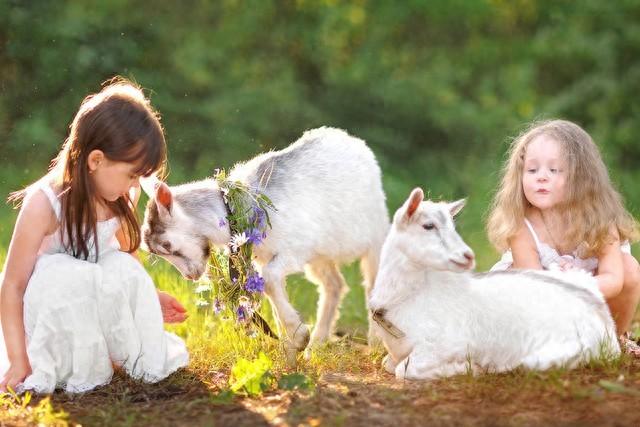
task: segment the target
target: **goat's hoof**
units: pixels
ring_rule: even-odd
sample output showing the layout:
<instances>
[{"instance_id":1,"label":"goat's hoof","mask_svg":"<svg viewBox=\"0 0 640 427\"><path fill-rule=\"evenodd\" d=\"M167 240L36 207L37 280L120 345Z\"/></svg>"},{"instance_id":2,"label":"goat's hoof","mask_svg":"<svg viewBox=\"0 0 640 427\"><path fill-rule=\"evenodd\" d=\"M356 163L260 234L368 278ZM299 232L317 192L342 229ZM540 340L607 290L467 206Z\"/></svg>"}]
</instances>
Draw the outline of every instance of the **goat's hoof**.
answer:
<instances>
[{"instance_id":1,"label":"goat's hoof","mask_svg":"<svg viewBox=\"0 0 640 427\"><path fill-rule=\"evenodd\" d=\"M387 373L394 374L396 373L396 368L397 364L394 362L392 357L388 354L383 358L382 362L382 366Z\"/></svg>"},{"instance_id":2,"label":"goat's hoof","mask_svg":"<svg viewBox=\"0 0 640 427\"><path fill-rule=\"evenodd\" d=\"M312 358L312 353L328 343L328 342L336 340L340 338L334 337L330 341L326 335L317 335L313 334L311 338L309 343L306 347L304 353L304 359L308 361Z\"/></svg>"},{"instance_id":3,"label":"goat's hoof","mask_svg":"<svg viewBox=\"0 0 640 427\"><path fill-rule=\"evenodd\" d=\"M309 361L311 359L312 355L312 347L307 347L304 352L304 356L303 356L305 361Z\"/></svg>"},{"instance_id":4,"label":"goat's hoof","mask_svg":"<svg viewBox=\"0 0 640 427\"><path fill-rule=\"evenodd\" d=\"M299 323L301 324L297 327L289 341L290 341L292 347L298 351L302 351L306 348L309 343L310 339L310 334L309 327L303 323Z\"/></svg>"}]
</instances>

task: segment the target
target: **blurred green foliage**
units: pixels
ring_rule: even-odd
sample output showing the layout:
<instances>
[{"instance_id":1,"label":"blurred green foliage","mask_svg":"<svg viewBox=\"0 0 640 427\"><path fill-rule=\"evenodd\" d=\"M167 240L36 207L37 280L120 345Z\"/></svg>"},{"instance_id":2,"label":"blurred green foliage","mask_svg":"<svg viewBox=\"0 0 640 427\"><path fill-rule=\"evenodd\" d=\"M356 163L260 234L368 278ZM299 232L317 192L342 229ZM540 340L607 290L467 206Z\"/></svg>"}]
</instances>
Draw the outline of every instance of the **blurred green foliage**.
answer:
<instances>
[{"instance_id":1,"label":"blurred green foliage","mask_svg":"<svg viewBox=\"0 0 640 427\"><path fill-rule=\"evenodd\" d=\"M401 2L320 0L244 1L239 0L159 2L143 6L122 0L88 4L83 1L0 1L0 163L30 170L21 176L3 174L0 189L5 194L42 173L65 137L70 122L84 95L99 90L101 82L116 74L133 78L149 91L153 104L162 114L170 150L171 182L208 176L216 166L226 167L266 149L281 148L294 140L306 129L322 125L341 127L366 140L376 153L383 169L390 210L395 210L413 186L422 185L435 197L471 197L461 226L471 242L486 245L482 222L509 140L533 119L560 117L576 121L589 131L601 147L611 173L635 214L640 207L640 194L635 189L640 161L640 102L640 1L490 0L406 0Z\"/></svg>"}]
</instances>

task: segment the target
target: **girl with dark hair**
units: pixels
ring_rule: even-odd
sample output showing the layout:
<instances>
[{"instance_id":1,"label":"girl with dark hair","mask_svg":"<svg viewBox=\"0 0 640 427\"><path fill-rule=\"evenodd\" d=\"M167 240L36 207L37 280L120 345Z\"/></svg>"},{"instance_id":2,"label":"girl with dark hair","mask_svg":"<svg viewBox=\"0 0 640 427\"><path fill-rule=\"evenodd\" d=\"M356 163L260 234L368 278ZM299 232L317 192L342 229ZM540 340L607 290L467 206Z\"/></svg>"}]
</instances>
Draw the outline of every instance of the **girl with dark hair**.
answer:
<instances>
[{"instance_id":1,"label":"girl with dark hair","mask_svg":"<svg viewBox=\"0 0 640 427\"><path fill-rule=\"evenodd\" d=\"M139 178L162 170L166 159L166 144L158 115L138 86L122 78L111 79L100 92L85 98L70 127L70 134L47 174L24 190L11 195L10 199L22 201L1 280L0 311L8 359L0 386L49 393L58 387L70 392L83 392L110 381L114 365L122 367L130 376L150 382L158 381L188 363L188 355L182 339L163 330L163 322L180 322L186 318L184 308L170 295L156 291L154 283L134 254L141 242L140 229L135 208L139 195Z\"/></svg>"}]
</instances>

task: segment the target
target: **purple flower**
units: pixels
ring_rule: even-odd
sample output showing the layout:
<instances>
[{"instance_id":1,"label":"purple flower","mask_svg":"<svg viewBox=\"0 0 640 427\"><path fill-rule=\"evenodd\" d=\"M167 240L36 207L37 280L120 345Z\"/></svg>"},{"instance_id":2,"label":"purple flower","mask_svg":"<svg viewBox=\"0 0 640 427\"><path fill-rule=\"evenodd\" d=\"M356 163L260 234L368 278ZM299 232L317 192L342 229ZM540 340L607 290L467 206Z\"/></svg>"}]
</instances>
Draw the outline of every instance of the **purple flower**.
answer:
<instances>
[{"instance_id":1,"label":"purple flower","mask_svg":"<svg viewBox=\"0 0 640 427\"><path fill-rule=\"evenodd\" d=\"M257 292L261 293L264 292L264 287L265 281L260 275L256 273L256 274L249 276L245 284L245 290L249 292Z\"/></svg>"},{"instance_id":2,"label":"purple flower","mask_svg":"<svg viewBox=\"0 0 640 427\"><path fill-rule=\"evenodd\" d=\"M217 298L216 298L214 302L214 310L215 314L218 314L223 310L224 306L221 300Z\"/></svg>"},{"instance_id":3,"label":"purple flower","mask_svg":"<svg viewBox=\"0 0 640 427\"><path fill-rule=\"evenodd\" d=\"M218 225L220 229L221 228L227 225L227 221L224 218L220 218Z\"/></svg>"},{"instance_id":4,"label":"purple flower","mask_svg":"<svg viewBox=\"0 0 640 427\"><path fill-rule=\"evenodd\" d=\"M265 237L266 239L266 232L260 231L259 229L253 228L247 232L247 241L252 244L257 245L258 245L262 242Z\"/></svg>"},{"instance_id":5,"label":"purple flower","mask_svg":"<svg viewBox=\"0 0 640 427\"><path fill-rule=\"evenodd\" d=\"M247 315L246 308L243 306L239 306L236 311L237 318L238 322L245 322L247 319Z\"/></svg>"},{"instance_id":6,"label":"purple flower","mask_svg":"<svg viewBox=\"0 0 640 427\"><path fill-rule=\"evenodd\" d=\"M266 221L266 214L265 210L258 206L254 206L253 210L253 214L250 220L255 226L257 228L261 230L263 230L267 224Z\"/></svg>"}]
</instances>

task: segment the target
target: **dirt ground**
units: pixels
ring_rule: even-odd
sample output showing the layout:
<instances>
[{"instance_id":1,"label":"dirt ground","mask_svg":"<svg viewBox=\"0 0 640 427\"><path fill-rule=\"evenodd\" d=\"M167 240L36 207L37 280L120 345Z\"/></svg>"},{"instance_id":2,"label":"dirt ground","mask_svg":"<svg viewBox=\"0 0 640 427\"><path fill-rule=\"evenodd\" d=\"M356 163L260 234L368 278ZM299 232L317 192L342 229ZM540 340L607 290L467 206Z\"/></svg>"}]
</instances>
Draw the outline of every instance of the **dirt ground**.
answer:
<instances>
[{"instance_id":1,"label":"dirt ground","mask_svg":"<svg viewBox=\"0 0 640 427\"><path fill-rule=\"evenodd\" d=\"M235 398L226 402L218 392L226 386L227 378L224 373L212 372L207 381L189 377L189 373L179 381L165 381L156 385L140 385L119 377L109 386L86 395L73 397L58 393L53 396L54 406L68 411L71 424L93 425L172 426L384 426L544 426L549 425L572 426L640 426L640 360L627 360L615 369L594 367L544 373L518 372L496 375L464 376L433 382L399 382L373 365L357 373L322 373L312 391L271 391L258 398Z\"/></svg>"}]
</instances>

